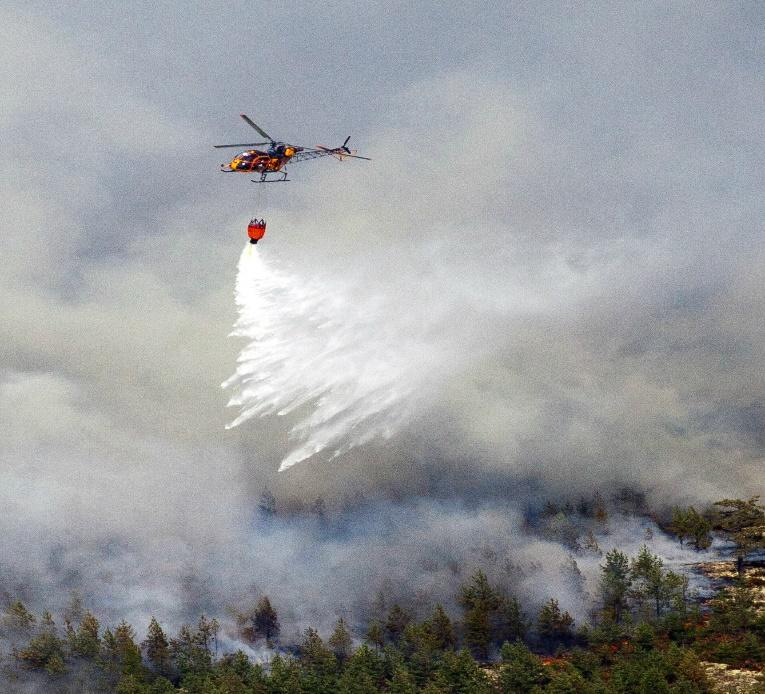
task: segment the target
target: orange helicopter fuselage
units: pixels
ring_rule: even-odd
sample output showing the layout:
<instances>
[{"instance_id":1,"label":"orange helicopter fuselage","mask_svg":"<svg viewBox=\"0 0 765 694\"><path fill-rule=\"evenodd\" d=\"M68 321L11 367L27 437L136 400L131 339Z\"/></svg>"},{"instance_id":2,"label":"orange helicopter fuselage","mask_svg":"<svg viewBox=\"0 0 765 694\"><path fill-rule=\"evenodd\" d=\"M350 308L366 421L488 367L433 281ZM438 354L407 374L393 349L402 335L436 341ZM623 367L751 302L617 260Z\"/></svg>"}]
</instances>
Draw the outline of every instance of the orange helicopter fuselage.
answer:
<instances>
[{"instance_id":1,"label":"orange helicopter fuselage","mask_svg":"<svg viewBox=\"0 0 765 694\"><path fill-rule=\"evenodd\" d=\"M263 173L280 171L289 161L295 153L293 148L287 147L281 156L275 156L271 155L267 152L256 150L249 150L236 155L228 165L222 165L222 168L227 171L246 173L258 172Z\"/></svg>"}]
</instances>

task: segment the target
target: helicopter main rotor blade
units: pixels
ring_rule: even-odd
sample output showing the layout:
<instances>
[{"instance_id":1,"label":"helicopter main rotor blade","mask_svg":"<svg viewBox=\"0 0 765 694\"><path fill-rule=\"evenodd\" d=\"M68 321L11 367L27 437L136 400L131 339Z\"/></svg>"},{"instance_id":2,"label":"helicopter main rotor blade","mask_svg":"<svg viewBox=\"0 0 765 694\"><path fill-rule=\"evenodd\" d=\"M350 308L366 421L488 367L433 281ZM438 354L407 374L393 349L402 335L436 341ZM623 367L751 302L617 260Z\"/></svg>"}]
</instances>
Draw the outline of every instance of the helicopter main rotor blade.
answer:
<instances>
[{"instance_id":1,"label":"helicopter main rotor blade","mask_svg":"<svg viewBox=\"0 0 765 694\"><path fill-rule=\"evenodd\" d=\"M259 142L257 143L246 143L236 144L218 145L214 145L214 148L243 147L247 147L263 145L271 144L271 142Z\"/></svg>"},{"instance_id":2,"label":"helicopter main rotor blade","mask_svg":"<svg viewBox=\"0 0 765 694\"><path fill-rule=\"evenodd\" d=\"M244 114L240 114L241 118L246 122L253 128L262 136L270 141L270 143L275 142L274 139L263 130L246 115Z\"/></svg>"}]
</instances>

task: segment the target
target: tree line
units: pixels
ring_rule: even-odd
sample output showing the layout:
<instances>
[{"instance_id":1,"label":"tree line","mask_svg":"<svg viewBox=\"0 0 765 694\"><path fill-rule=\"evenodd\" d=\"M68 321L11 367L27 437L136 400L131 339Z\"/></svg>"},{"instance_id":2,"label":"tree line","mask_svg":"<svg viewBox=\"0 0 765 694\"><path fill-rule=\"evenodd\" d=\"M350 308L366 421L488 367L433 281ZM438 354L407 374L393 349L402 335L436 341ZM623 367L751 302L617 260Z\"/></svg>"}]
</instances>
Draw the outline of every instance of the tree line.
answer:
<instances>
[{"instance_id":1,"label":"tree line","mask_svg":"<svg viewBox=\"0 0 765 694\"><path fill-rule=\"evenodd\" d=\"M633 557L616 548L603 555L592 616L579 625L554 595L534 611L492 581L478 568L459 588L455 599L460 612L450 615L441 604L433 605L426 619L417 619L397 602L366 624L351 626L341 617L331 633L323 635L308 627L296 641L284 640L278 612L278 596L261 596L253 609L237 612L226 624L228 643L235 637L243 648L232 653L221 652L221 622L204 615L170 635L153 616L142 639L127 621L106 627L75 597L58 623L50 612L34 615L22 601L9 602L0 617L2 691L16 691L32 681L45 692L115 692L119 694L370 694L381 692L403 694L563 692L584 693L711 692L713 686L701 662L710 661L757 669L765 664L765 617L738 558L761 546L763 511L757 499L720 501L711 512L699 513L690 507L673 510L671 523L678 539L702 550L713 532L733 541L739 578L703 605L690 594L687 576L669 568L645 544ZM254 659L252 648L268 657Z\"/></svg>"}]
</instances>

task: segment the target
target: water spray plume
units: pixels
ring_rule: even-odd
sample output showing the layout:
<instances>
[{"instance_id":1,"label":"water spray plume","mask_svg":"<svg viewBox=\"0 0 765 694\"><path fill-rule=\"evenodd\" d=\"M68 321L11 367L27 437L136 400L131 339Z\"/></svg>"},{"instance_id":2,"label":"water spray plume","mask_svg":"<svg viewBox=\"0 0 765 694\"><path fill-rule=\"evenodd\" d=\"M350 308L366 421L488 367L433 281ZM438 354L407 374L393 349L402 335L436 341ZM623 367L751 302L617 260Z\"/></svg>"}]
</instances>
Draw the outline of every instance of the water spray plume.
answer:
<instances>
[{"instance_id":1,"label":"water spray plume","mask_svg":"<svg viewBox=\"0 0 765 694\"><path fill-rule=\"evenodd\" d=\"M240 256L235 294L239 315L231 335L248 341L239 356L235 374L221 385L234 391L228 405L240 408L240 413L227 427L234 427L252 418L273 415L298 417L290 432L296 446L281 461L280 471L322 452L333 457L375 438L392 436L411 416L415 394L423 383L426 362L434 362L427 345L392 315L391 309L379 297L365 300L339 284L307 279L273 267L272 261L266 262L258 250L249 245Z\"/></svg>"}]
</instances>

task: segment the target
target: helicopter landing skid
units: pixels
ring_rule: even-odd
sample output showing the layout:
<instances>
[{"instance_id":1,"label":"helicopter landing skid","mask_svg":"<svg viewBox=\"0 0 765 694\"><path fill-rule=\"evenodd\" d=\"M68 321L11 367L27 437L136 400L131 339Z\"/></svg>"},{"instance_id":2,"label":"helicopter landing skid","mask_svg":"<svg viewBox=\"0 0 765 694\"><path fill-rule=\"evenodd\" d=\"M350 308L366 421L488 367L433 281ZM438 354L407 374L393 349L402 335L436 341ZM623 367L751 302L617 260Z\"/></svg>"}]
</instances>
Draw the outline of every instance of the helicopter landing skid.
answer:
<instances>
[{"instance_id":1,"label":"helicopter landing skid","mask_svg":"<svg viewBox=\"0 0 765 694\"><path fill-rule=\"evenodd\" d=\"M291 180L287 178L287 171L282 171L282 177L277 179L267 179L267 172L262 173L260 179L250 179L256 183L270 183L287 182Z\"/></svg>"}]
</instances>

